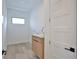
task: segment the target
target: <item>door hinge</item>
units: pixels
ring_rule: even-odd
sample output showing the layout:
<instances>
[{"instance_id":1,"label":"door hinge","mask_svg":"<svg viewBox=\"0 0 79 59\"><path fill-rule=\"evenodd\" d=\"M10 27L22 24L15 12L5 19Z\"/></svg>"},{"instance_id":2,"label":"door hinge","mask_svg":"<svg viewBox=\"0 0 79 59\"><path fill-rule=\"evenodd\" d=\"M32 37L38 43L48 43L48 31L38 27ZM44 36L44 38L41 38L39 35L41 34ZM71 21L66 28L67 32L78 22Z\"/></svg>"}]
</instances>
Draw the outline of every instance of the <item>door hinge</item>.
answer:
<instances>
[{"instance_id":1,"label":"door hinge","mask_svg":"<svg viewBox=\"0 0 79 59\"><path fill-rule=\"evenodd\" d=\"M49 17L49 22L51 22L51 19Z\"/></svg>"},{"instance_id":2,"label":"door hinge","mask_svg":"<svg viewBox=\"0 0 79 59\"><path fill-rule=\"evenodd\" d=\"M49 44L50 46L51 42L49 39Z\"/></svg>"}]
</instances>

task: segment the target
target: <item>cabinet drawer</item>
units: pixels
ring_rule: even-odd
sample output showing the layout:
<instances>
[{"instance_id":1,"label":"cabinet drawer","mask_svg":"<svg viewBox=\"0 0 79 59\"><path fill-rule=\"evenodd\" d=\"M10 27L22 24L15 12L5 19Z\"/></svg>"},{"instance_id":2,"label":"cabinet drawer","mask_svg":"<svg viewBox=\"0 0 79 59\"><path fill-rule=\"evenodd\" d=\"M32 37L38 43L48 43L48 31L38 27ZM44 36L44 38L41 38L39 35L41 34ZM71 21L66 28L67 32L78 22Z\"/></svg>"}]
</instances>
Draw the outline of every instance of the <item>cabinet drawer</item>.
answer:
<instances>
[{"instance_id":1,"label":"cabinet drawer","mask_svg":"<svg viewBox=\"0 0 79 59\"><path fill-rule=\"evenodd\" d=\"M32 40L33 40L40 43L43 43L44 39L45 38L41 38L34 36L33 35Z\"/></svg>"}]
</instances>

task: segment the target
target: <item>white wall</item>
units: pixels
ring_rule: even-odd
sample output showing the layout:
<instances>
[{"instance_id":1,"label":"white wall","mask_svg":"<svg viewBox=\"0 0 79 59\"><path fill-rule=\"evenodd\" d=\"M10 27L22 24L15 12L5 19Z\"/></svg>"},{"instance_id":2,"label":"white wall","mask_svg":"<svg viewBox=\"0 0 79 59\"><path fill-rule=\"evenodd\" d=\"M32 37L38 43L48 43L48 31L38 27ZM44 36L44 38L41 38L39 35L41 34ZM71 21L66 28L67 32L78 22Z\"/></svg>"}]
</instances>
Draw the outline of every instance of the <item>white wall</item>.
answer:
<instances>
[{"instance_id":1,"label":"white wall","mask_svg":"<svg viewBox=\"0 0 79 59\"><path fill-rule=\"evenodd\" d=\"M30 30L29 19L30 16L28 15L30 14L22 11L10 9L8 9L8 23L7 36L7 40L8 44L22 43L30 41L31 37L31 33L30 35L31 32ZM11 23L11 18L13 17L19 17L25 19L25 24L23 25L20 24L20 25L15 24L17 25Z\"/></svg>"},{"instance_id":2,"label":"white wall","mask_svg":"<svg viewBox=\"0 0 79 59\"><path fill-rule=\"evenodd\" d=\"M6 35L7 37L6 33L7 34L6 30L7 32L7 17L3 16L3 20L2 29L2 48L5 49L7 48Z\"/></svg>"},{"instance_id":3,"label":"white wall","mask_svg":"<svg viewBox=\"0 0 79 59\"><path fill-rule=\"evenodd\" d=\"M49 39L50 39L50 33L49 32L50 32L50 28L49 28L50 26L49 26L49 0L43 0L43 3L35 11L33 11L31 16L31 22L30 23L31 23L31 28L32 28L32 34L36 34L37 36L44 37L45 39L44 39L44 44L45 45L44 48L45 50L44 50L44 57L45 59L49 59L50 58L50 53L51 51L49 51L50 49L49 49ZM43 28L43 32L42 32L42 28ZM44 28L43 27L44 27ZM44 32L44 33L43 33Z\"/></svg>"},{"instance_id":4,"label":"white wall","mask_svg":"<svg viewBox=\"0 0 79 59\"><path fill-rule=\"evenodd\" d=\"M3 18L2 31L2 49L6 49L7 47L7 43L6 40L7 42L6 37L7 32L6 34L7 28L7 11L6 0L3 0L2 4L3 2L2 7L2 12Z\"/></svg>"},{"instance_id":5,"label":"white wall","mask_svg":"<svg viewBox=\"0 0 79 59\"><path fill-rule=\"evenodd\" d=\"M40 6L39 5L37 9L36 7L36 9L32 11L31 15L31 19L30 22L32 30L32 34L35 35L43 36L43 32L44 24L44 3L42 4Z\"/></svg>"}]
</instances>

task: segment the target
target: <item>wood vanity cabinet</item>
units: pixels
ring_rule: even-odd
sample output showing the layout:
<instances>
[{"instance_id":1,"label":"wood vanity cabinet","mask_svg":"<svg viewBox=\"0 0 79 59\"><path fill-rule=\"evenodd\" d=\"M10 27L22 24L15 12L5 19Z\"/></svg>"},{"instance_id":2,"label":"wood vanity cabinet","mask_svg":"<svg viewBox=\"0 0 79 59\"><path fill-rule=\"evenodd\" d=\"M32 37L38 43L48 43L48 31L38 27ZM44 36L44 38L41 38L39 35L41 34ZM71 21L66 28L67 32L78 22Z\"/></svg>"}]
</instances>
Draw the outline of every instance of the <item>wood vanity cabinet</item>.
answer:
<instances>
[{"instance_id":1,"label":"wood vanity cabinet","mask_svg":"<svg viewBox=\"0 0 79 59\"><path fill-rule=\"evenodd\" d=\"M44 38L41 38L36 36L32 36L32 49L37 56L39 56L40 59L44 59Z\"/></svg>"}]
</instances>

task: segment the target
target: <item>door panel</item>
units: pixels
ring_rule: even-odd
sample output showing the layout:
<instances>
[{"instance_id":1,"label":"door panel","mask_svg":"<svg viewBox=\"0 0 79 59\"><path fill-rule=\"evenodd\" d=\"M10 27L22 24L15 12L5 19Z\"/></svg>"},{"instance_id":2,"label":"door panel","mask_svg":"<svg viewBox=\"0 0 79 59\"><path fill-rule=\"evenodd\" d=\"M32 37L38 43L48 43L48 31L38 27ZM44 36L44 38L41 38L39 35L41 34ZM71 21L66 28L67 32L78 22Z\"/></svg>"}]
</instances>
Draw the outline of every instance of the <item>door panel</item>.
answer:
<instances>
[{"instance_id":1,"label":"door panel","mask_svg":"<svg viewBox=\"0 0 79 59\"><path fill-rule=\"evenodd\" d=\"M76 0L51 0L50 3L50 20L51 18L50 27L51 30L50 31L51 36L50 34L51 39L50 40L51 42L50 47L50 51L52 52L51 55L53 57L51 59L55 58L53 59L76 59L76 42L77 44L76 39ZM71 52L71 51L64 49L66 48L70 49L70 47L74 48L75 50L75 52Z\"/></svg>"},{"instance_id":2,"label":"door panel","mask_svg":"<svg viewBox=\"0 0 79 59\"><path fill-rule=\"evenodd\" d=\"M58 57L62 59L66 59L64 58L69 59L76 59L75 55L76 56L76 54L74 53L76 53L76 49L75 52L70 52L72 51L68 50L64 49L67 48L69 49L71 47L68 45L64 44L60 42L55 42L54 45L54 56Z\"/></svg>"}]
</instances>

